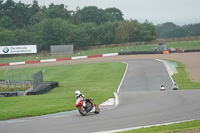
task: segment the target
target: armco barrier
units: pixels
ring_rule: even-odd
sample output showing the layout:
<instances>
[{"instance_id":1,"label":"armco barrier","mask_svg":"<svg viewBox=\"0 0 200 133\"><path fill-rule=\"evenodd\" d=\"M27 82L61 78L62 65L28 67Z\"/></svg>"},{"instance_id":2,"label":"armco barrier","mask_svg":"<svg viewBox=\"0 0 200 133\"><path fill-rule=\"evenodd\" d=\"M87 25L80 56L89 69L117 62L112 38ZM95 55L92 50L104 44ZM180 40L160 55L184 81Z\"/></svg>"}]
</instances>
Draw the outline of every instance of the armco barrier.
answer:
<instances>
[{"instance_id":1,"label":"armco barrier","mask_svg":"<svg viewBox=\"0 0 200 133\"><path fill-rule=\"evenodd\" d=\"M37 91L33 91L27 92L27 95L35 95L44 94L50 91L54 88L59 86L59 83L57 82L51 81L49 82L43 82L43 83L39 88Z\"/></svg>"},{"instance_id":2,"label":"armco barrier","mask_svg":"<svg viewBox=\"0 0 200 133\"><path fill-rule=\"evenodd\" d=\"M200 52L200 49L195 49L193 50L184 50L184 52Z\"/></svg>"},{"instance_id":3,"label":"armco barrier","mask_svg":"<svg viewBox=\"0 0 200 133\"><path fill-rule=\"evenodd\" d=\"M163 54L163 51L132 51L130 52L119 52L119 55L130 55L143 54Z\"/></svg>"},{"instance_id":4,"label":"armco barrier","mask_svg":"<svg viewBox=\"0 0 200 133\"><path fill-rule=\"evenodd\" d=\"M18 93L16 92L0 92L0 95L6 97L18 96Z\"/></svg>"}]
</instances>

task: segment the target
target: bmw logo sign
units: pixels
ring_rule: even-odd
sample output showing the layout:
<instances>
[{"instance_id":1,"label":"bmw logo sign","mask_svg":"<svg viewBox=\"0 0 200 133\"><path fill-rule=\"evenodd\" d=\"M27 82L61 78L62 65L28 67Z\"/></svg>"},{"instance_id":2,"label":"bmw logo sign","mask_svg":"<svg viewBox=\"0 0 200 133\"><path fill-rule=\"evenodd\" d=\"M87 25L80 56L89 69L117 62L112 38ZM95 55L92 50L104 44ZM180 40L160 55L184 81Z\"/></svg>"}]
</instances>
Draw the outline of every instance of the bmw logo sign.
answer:
<instances>
[{"instance_id":1,"label":"bmw logo sign","mask_svg":"<svg viewBox=\"0 0 200 133\"><path fill-rule=\"evenodd\" d=\"M8 53L9 52L9 48L5 47L3 50L4 53Z\"/></svg>"}]
</instances>

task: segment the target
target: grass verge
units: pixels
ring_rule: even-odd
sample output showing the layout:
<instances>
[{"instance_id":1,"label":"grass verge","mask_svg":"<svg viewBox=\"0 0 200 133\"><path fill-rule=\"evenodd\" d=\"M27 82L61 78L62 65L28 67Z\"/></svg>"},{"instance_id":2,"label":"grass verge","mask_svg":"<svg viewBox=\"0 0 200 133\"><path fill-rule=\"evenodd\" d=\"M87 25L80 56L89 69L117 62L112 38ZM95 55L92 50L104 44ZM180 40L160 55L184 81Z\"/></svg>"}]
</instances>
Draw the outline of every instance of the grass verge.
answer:
<instances>
[{"instance_id":1,"label":"grass verge","mask_svg":"<svg viewBox=\"0 0 200 133\"><path fill-rule=\"evenodd\" d=\"M200 89L200 82L195 82L192 77L186 65L180 62L176 61L172 61L172 62L176 62L178 66L176 69L177 69L178 73L174 74L172 77L175 82L177 82L178 86L179 84L179 88L180 90L189 89Z\"/></svg>"},{"instance_id":2,"label":"grass verge","mask_svg":"<svg viewBox=\"0 0 200 133\"><path fill-rule=\"evenodd\" d=\"M168 125L156 126L151 127L147 128L144 128L132 130L123 132L124 133L180 133L184 131L191 131L195 130L200 131L200 120L196 120L188 122L183 122L181 123Z\"/></svg>"},{"instance_id":3,"label":"grass verge","mask_svg":"<svg viewBox=\"0 0 200 133\"><path fill-rule=\"evenodd\" d=\"M99 104L114 96L113 92L117 90L119 84L123 76L124 72L126 68L126 64L120 63L114 62L116 63L102 63L86 64L74 65L52 66L32 68L23 68L24 71L28 71L31 73L38 71L45 68L44 77L44 81L59 81L59 87L55 88L50 92L46 94L40 95L21 97L6 97L0 98L0 120L29 116L36 116L58 112L67 111L76 109L75 105L75 97L74 92L79 89L86 97L90 97L94 98L94 103ZM4 70L0 70L0 79L3 79ZM22 69L15 69L16 72Z\"/></svg>"}]
</instances>

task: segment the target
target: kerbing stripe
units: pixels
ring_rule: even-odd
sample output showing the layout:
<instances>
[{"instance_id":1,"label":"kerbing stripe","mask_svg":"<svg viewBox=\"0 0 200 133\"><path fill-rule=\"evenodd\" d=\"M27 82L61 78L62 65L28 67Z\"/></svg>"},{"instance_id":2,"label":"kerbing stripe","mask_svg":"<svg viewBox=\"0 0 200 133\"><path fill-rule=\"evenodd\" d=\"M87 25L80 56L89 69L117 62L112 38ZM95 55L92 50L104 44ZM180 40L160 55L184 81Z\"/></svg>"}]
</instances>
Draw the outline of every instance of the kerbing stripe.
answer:
<instances>
[{"instance_id":1,"label":"kerbing stripe","mask_svg":"<svg viewBox=\"0 0 200 133\"><path fill-rule=\"evenodd\" d=\"M0 64L0 66L9 66L9 63L3 63L5 64Z\"/></svg>"},{"instance_id":2,"label":"kerbing stripe","mask_svg":"<svg viewBox=\"0 0 200 133\"><path fill-rule=\"evenodd\" d=\"M108 54L103 54L103 57L112 56L117 56L119 54L117 53L110 53Z\"/></svg>"},{"instance_id":3,"label":"kerbing stripe","mask_svg":"<svg viewBox=\"0 0 200 133\"><path fill-rule=\"evenodd\" d=\"M8 64L12 66L13 65L24 65L25 64L25 60L24 62L18 62L10 63Z\"/></svg>"},{"instance_id":4,"label":"kerbing stripe","mask_svg":"<svg viewBox=\"0 0 200 133\"><path fill-rule=\"evenodd\" d=\"M86 56L89 58L102 57L104 56L101 54L99 55L92 55Z\"/></svg>"},{"instance_id":5,"label":"kerbing stripe","mask_svg":"<svg viewBox=\"0 0 200 133\"><path fill-rule=\"evenodd\" d=\"M72 57L72 60L77 59L84 59L88 57L86 56L78 56L76 57Z\"/></svg>"},{"instance_id":6,"label":"kerbing stripe","mask_svg":"<svg viewBox=\"0 0 200 133\"><path fill-rule=\"evenodd\" d=\"M35 60L37 61L25 61L25 64L38 63L40 63L40 60Z\"/></svg>"},{"instance_id":7,"label":"kerbing stripe","mask_svg":"<svg viewBox=\"0 0 200 133\"><path fill-rule=\"evenodd\" d=\"M44 60L40 60L40 62L44 63L45 62L53 62L57 60L55 59L48 59Z\"/></svg>"},{"instance_id":8,"label":"kerbing stripe","mask_svg":"<svg viewBox=\"0 0 200 133\"><path fill-rule=\"evenodd\" d=\"M169 69L166 65L167 62L159 59L155 59L158 61L163 63L166 69L171 80L174 85L174 81L171 76L173 76L169 74L173 72L169 72L171 71Z\"/></svg>"}]
</instances>

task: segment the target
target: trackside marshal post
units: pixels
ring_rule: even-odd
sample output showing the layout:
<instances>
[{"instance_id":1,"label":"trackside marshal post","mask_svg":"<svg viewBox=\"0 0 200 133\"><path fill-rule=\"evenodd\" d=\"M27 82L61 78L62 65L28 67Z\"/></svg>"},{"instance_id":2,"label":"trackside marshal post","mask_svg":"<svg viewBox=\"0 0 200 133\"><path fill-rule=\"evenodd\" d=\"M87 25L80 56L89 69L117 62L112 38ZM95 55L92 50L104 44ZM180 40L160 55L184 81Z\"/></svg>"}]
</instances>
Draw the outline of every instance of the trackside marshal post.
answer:
<instances>
[{"instance_id":1,"label":"trackside marshal post","mask_svg":"<svg viewBox=\"0 0 200 133\"><path fill-rule=\"evenodd\" d=\"M2 54L6 55L4 54L22 54L33 53L37 53L37 46L35 45L17 45L15 46L0 46L0 55Z\"/></svg>"}]
</instances>

